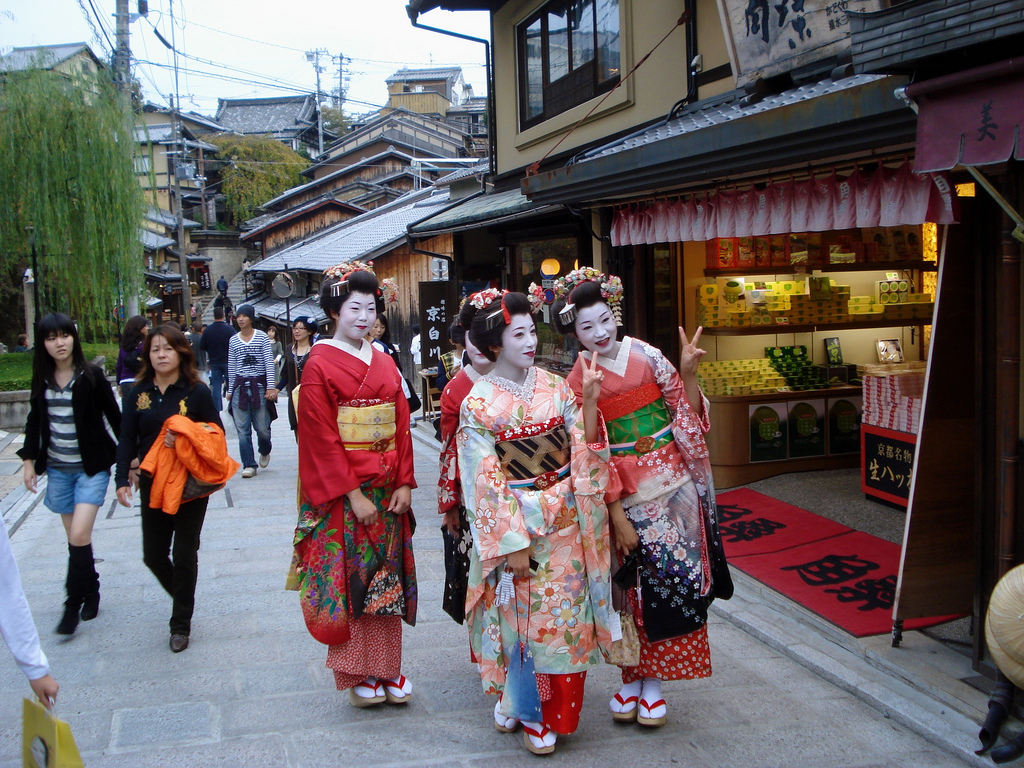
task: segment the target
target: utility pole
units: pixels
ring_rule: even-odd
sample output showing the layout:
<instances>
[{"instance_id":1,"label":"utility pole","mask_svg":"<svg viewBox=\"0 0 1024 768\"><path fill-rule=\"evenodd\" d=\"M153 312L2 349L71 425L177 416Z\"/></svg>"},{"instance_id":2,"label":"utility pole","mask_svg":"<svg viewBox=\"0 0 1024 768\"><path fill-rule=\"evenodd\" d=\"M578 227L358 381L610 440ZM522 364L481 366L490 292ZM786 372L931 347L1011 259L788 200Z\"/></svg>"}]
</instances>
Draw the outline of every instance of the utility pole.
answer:
<instances>
[{"instance_id":1,"label":"utility pole","mask_svg":"<svg viewBox=\"0 0 1024 768\"><path fill-rule=\"evenodd\" d=\"M320 76L323 70L320 65L320 55L329 55L328 50L319 48L305 53L307 60L313 64L316 75L316 107L318 138L318 157L322 155L324 151L323 140L323 122L321 110L321 83Z\"/></svg>"},{"instance_id":2,"label":"utility pole","mask_svg":"<svg viewBox=\"0 0 1024 768\"><path fill-rule=\"evenodd\" d=\"M130 73L129 28L129 0L116 0L115 24L116 46L114 53L114 59L115 81L118 88L124 96L130 100L131 93L129 71Z\"/></svg>"},{"instance_id":3,"label":"utility pole","mask_svg":"<svg viewBox=\"0 0 1024 768\"><path fill-rule=\"evenodd\" d=\"M191 324L191 291L188 270L188 256L186 250L182 195L181 191L180 174L184 164L184 144L180 110L178 56L175 38L174 0L170 0L169 5L175 88L172 101L172 111L174 166L173 180L175 201L175 213L177 221L177 242L179 254L179 269L181 276L181 294L183 327Z\"/></svg>"},{"instance_id":4,"label":"utility pole","mask_svg":"<svg viewBox=\"0 0 1024 768\"><path fill-rule=\"evenodd\" d=\"M337 87L333 97L333 102L334 108L340 112L343 108L347 93L347 86L349 81L349 77L345 72L345 66L352 61L340 53L335 57L338 68L337 75Z\"/></svg>"}]
</instances>

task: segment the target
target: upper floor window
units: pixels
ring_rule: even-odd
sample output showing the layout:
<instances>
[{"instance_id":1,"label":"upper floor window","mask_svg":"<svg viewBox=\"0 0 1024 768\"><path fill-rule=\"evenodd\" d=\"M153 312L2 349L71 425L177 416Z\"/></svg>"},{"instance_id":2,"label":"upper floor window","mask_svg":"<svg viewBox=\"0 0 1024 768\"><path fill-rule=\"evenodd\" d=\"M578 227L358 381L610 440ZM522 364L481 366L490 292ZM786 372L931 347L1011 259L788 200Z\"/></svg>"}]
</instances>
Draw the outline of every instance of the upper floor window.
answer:
<instances>
[{"instance_id":1,"label":"upper floor window","mask_svg":"<svg viewBox=\"0 0 1024 768\"><path fill-rule=\"evenodd\" d=\"M619 0L554 0L518 26L520 124L522 128L529 127L587 101L597 95L609 91L620 79Z\"/></svg>"}]
</instances>

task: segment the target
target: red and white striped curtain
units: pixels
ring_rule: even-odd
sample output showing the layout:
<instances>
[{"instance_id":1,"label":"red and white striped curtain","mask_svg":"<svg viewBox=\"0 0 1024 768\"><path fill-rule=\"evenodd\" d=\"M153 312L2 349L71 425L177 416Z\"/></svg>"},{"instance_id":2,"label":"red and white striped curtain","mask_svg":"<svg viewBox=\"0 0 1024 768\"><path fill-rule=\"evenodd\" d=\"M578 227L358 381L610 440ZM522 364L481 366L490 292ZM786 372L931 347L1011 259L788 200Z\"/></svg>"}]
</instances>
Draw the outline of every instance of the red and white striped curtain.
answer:
<instances>
[{"instance_id":1,"label":"red and white striped curtain","mask_svg":"<svg viewBox=\"0 0 1024 768\"><path fill-rule=\"evenodd\" d=\"M610 233L613 246L709 240L718 237L744 237L868 227L956 223L959 212L954 190L947 173L914 174L910 161L895 169L887 169L880 163L872 170L857 169L851 175L840 177L834 170L826 174L815 174L808 180L771 182L762 188L752 186L746 190L718 190L677 199L625 205L616 209Z\"/></svg>"}]
</instances>

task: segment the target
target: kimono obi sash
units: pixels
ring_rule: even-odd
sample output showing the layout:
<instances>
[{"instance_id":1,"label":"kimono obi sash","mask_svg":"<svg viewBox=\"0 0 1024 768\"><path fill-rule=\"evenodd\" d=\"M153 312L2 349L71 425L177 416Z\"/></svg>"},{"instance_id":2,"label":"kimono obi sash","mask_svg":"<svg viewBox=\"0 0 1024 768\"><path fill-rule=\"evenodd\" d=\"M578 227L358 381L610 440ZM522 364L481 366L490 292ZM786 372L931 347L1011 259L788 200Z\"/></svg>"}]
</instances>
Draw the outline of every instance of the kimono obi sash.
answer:
<instances>
[{"instance_id":1,"label":"kimono obi sash","mask_svg":"<svg viewBox=\"0 0 1024 768\"><path fill-rule=\"evenodd\" d=\"M656 383L649 383L629 392L601 401L598 406L605 419L610 451L613 456L624 455L643 455L668 445L673 441L672 420L659 387Z\"/></svg>"},{"instance_id":2,"label":"kimono obi sash","mask_svg":"<svg viewBox=\"0 0 1024 768\"><path fill-rule=\"evenodd\" d=\"M339 433L346 450L355 451L369 451L384 453L395 449L396 421L395 402L374 399L372 400L352 400L338 406L337 420Z\"/></svg>"},{"instance_id":3,"label":"kimono obi sash","mask_svg":"<svg viewBox=\"0 0 1024 768\"><path fill-rule=\"evenodd\" d=\"M516 489L545 490L569 475L570 443L563 417L555 417L541 423L525 425L495 432L495 448L499 463L510 488Z\"/></svg>"}]
</instances>

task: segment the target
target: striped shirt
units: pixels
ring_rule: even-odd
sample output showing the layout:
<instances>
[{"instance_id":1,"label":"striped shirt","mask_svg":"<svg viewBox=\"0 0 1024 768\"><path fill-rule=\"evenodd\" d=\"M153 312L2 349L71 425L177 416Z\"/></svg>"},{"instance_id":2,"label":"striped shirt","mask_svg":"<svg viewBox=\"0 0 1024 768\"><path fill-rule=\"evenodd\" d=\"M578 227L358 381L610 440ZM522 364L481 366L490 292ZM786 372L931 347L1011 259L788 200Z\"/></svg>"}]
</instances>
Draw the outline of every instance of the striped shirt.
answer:
<instances>
[{"instance_id":1,"label":"striped shirt","mask_svg":"<svg viewBox=\"0 0 1024 768\"><path fill-rule=\"evenodd\" d=\"M256 378L261 380L267 388L276 388L276 369L270 339L264 331L254 330L253 335L248 343L243 340L239 332L230 337L228 348L228 388L227 397L230 401L236 382L240 378Z\"/></svg>"},{"instance_id":2,"label":"striped shirt","mask_svg":"<svg viewBox=\"0 0 1024 768\"><path fill-rule=\"evenodd\" d=\"M45 395L50 433L50 439L47 451L47 467L70 472L82 471L83 467L72 406L72 391L79 374L76 372L71 381L64 388L59 388L51 381L45 391Z\"/></svg>"}]
</instances>

